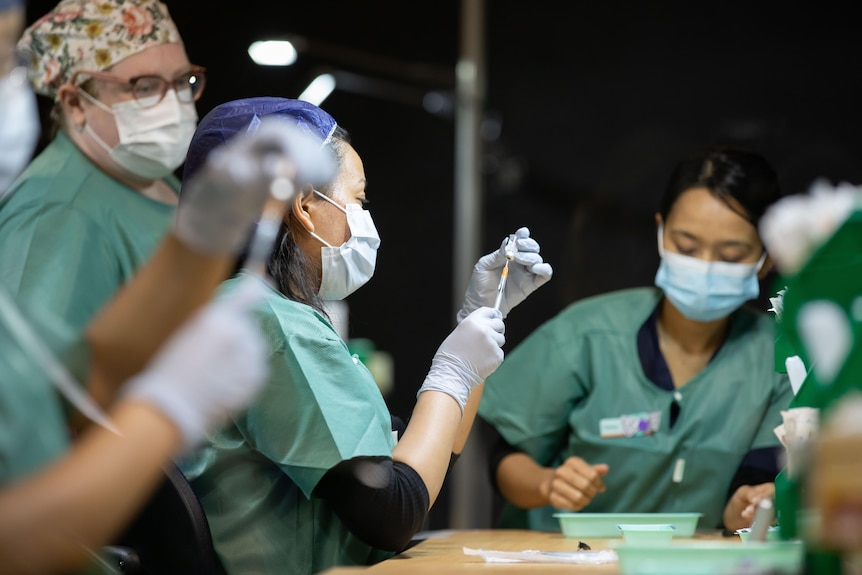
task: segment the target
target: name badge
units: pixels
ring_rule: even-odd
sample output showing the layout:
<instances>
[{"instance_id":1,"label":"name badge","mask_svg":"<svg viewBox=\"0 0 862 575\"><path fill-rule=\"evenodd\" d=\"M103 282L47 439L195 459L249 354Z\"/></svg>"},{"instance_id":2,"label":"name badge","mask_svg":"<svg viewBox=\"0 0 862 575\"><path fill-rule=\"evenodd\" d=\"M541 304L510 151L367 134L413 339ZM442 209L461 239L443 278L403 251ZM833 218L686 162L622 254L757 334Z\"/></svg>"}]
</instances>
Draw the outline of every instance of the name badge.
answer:
<instances>
[{"instance_id":1,"label":"name badge","mask_svg":"<svg viewBox=\"0 0 862 575\"><path fill-rule=\"evenodd\" d=\"M619 416L614 418L604 418L599 421L599 430L601 438L638 437L651 435L659 430L661 422L661 411L644 412Z\"/></svg>"}]
</instances>

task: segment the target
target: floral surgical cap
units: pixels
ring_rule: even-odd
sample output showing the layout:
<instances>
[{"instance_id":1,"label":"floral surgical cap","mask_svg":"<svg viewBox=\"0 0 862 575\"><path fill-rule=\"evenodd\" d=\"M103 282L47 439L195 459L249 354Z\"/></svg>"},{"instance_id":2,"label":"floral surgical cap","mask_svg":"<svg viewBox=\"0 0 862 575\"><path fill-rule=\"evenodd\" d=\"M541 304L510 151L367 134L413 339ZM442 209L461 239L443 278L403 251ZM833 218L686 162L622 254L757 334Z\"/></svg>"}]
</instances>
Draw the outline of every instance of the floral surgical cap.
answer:
<instances>
[{"instance_id":1,"label":"floral surgical cap","mask_svg":"<svg viewBox=\"0 0 862 575\"><path fill-rule=\"evenodd\" d=\"M61 0L56 7L25 30L17 46L31 55L32 61L31 81L37 93L56 99L59 87L68 82L75 71L103 71L120 61L147 48L168 43L182 43L179 33L165 5L158 0Z\"/></svg>"}]
</instances>

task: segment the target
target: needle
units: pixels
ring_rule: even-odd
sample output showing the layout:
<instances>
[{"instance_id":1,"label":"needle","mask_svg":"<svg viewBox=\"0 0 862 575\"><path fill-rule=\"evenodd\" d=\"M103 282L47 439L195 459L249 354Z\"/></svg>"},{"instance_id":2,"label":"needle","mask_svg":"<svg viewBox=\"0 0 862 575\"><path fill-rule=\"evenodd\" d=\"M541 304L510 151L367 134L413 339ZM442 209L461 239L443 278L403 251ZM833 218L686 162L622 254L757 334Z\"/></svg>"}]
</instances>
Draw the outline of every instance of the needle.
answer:
<instances>
[{"instance_id":1,"label":"needle","mask_svg":"<svg viewBox=\"0 0 862 575\"><path fill-rule=\"evenodd\" d=\"M501 275L500 281L498 287L494 305L494 309L500 310L504 289L507 281L509 270L509 262L513 260L516 249L515 244L516 239L514 234L510 234L504 248L506 259Z\"/></svg>"}]
</instances>

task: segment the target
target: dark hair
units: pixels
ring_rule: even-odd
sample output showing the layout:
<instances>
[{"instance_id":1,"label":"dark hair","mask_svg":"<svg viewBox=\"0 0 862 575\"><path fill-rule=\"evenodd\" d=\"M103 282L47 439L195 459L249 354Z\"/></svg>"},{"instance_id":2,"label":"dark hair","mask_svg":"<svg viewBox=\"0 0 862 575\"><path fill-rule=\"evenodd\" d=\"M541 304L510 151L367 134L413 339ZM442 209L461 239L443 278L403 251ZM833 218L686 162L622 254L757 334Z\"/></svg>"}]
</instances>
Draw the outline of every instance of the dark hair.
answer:
<instances>
[{"instance_id":1,"label":"dark hair","mask_svg":"<svg viewBox=\"0 0 862 575\"><path fill-rule=\"evenodd\" d=\"M705 188L756 227L765 210L783 195L781 191L776 173L767 161L759 154L746 150L722 147L713 147L679 162L673 172L660 203L660 214L665 221L675 202L682 193L693 188Z\"/></svg>"},{"instance_id":2,"label":"dark hair","mask_svg":"<svg viewBox=\"0 0 862 575\"><path fill-rule=\"evenodd\" d=\"M322 300L318 294L318 281L321 271L318 264L313 260L309 259L296 243L296 234L301 233L300 227L291 212L288 216L290 223L282 220L267 266L267 272L273 280L277 289L288 299L309 305L322 314L326 316ZM344 160L345 145L350 145L350 136L346 130L337 125L328 144L333 148L339 170ZM333 186L332 182L314 189L331 198ZM237 261L234 273L241 269L247 256L245 250Z\"/></svg>"}]
</instances>

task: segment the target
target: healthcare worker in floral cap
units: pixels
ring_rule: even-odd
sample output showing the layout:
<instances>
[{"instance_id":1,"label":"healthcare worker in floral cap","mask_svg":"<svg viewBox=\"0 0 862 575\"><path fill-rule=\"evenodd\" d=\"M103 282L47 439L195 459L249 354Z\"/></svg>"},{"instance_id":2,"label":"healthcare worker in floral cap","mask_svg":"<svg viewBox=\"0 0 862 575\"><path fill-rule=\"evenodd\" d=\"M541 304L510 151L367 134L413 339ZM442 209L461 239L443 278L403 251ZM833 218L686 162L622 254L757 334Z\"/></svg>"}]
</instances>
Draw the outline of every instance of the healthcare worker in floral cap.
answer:
<instances>
[{"instance_id":1,"label":"healthcare worker in floral cap","mask_svg":"<svg viewBox=\"0 0 862 575\"><path fill-rule=\"evenodd\" d=\"M133 279L101 310L81 334L41 306L18 306L0 282L0 573L68 573L86 565L88 574L113 572L107 563L97 560L101 546L110 543L129 524L163 480L170 457L197 444L208 428L220 424L229 413L243 409L266 381L266 343L248 311L263 294L251 283L223 298L211 300L214 289L244 243L251 225L259 218L272 181L309 168L295 153L290 133L260 130L256 134L234 139L197 170L197 179L185 182L183 206L176 212L175 225ZM0 0L0 197L25 166L40 129L34 94L26 76L29 59L21 59L14 49L26 22L23 0ZM97 381L102 392L97 397L79 388L93 389Z\"/></svg>"},{"instance_id":2,"label":"healthcare worker in floral cap","mask_svg":"<svg viewBox=\"0 0 862 575\"><path fill-rule=\"evenodd\" d=\"M709 148L679 162L671 175L656 216L659 265L654 286L623 290L575 302L524 340L489 379L479 414L501 434L491 459L491 479L507 502L500 526L559 531L555 511L618 512L702 512L698 527L736 529L749 527L759 499L774 495L774 479L780 468L780 444L773 431L793 396L787 376L774 371L774 320L762 311L744 305L759 296L759 283L772 265L756 226L767 207L782 196L776 174L764 158L748 150Z\"/></svg>"},{"instance_id":3,"label":"healthcare worker in floral cap","mask_svg":"<svg viewBox=\"0 0 862 575\"><path fill-rule=\"evenodd\" d=\"M40 304L75 328L82 328L98 309L130 278L169 229L178 199L179 182L172 173L182 164L198 119L195 104L205 85L204 70L190 63L177 29L165 5L157 0L64 0L25 30L17 48L30 59L32 85L37 93L52 99L56 136L30 164L0 202L0 277L21 304Z\"/></svg>"}]
</instances>

